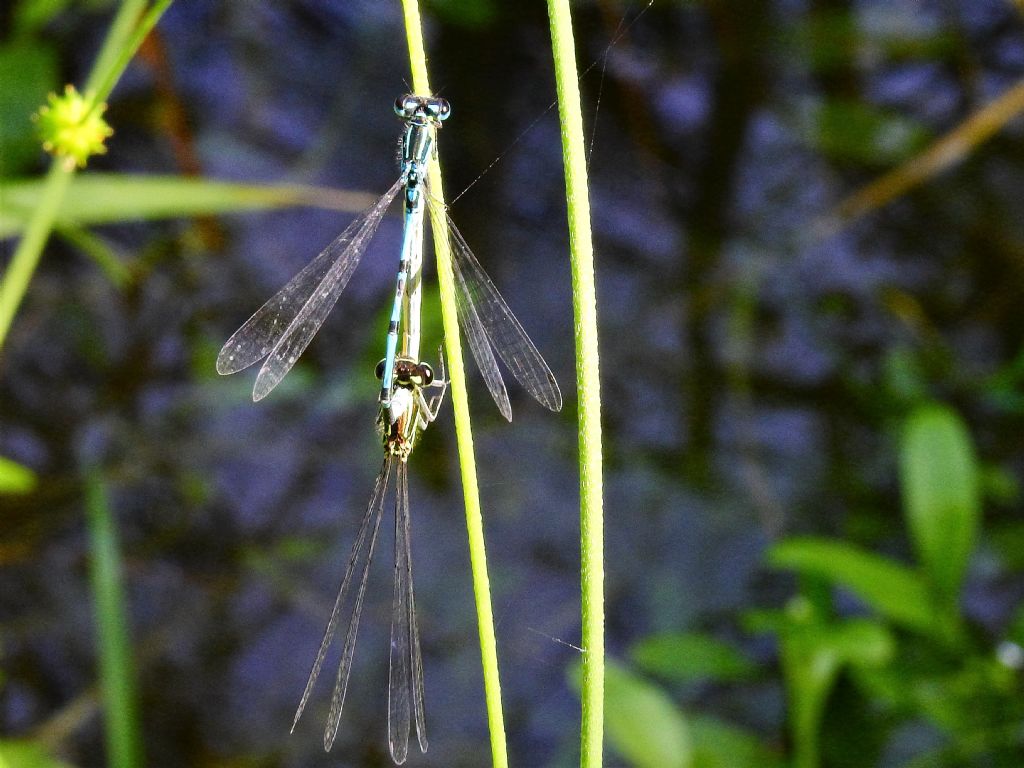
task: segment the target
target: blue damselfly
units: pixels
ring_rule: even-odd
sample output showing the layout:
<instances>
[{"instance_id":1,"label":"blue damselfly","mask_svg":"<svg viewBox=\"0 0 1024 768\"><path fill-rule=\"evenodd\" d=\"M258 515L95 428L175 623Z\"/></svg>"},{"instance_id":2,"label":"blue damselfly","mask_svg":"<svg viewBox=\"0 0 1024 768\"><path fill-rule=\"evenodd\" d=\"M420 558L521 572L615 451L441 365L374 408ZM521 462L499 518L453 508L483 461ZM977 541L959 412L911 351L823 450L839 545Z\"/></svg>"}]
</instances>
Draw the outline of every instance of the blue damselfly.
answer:
<instances>
[{"instance_id":1,"label":"blue damselfly","mask_svg":"<svg viewBox=\"0 0 1024 768\"><path fill-rule=\"evenodd\" d=\"M495 358L495 351L525 388L542 404L556 412L561 406L561 395L553 374L444 211L431 197L426 182L427 165L436 148L436 132L450 113L448 102L439 98L404 95L395 102L395 113L405 122L400 176L390 189L247 321L225 344L216 360L219 373L232 374L266 358L254 385L253 400L261 400L281 381L316 334L348 282L391 203L403 192L404 233L384 356L375 372L381 383L377 421L385 456L362 521L324 635L293 721L293 730L304 710L340 621L348 614L344 643L324 735L324 747L329 750L336 737L347 688L370 566L393 467L395 471L395 552L387 740L393 761L400 764L407 758L409 734L414 721L421 751L427 748L423 696L423 674L413 589L407 461L422 432L436 418L447 387L442 352L439 377L419 358L424 212L429 210L432 227L448 227L458 315L470 348L490 392L503 415L511 421L511 405ZM358 588L351 595L358 570Z\"/></svg>"}]
</instances>

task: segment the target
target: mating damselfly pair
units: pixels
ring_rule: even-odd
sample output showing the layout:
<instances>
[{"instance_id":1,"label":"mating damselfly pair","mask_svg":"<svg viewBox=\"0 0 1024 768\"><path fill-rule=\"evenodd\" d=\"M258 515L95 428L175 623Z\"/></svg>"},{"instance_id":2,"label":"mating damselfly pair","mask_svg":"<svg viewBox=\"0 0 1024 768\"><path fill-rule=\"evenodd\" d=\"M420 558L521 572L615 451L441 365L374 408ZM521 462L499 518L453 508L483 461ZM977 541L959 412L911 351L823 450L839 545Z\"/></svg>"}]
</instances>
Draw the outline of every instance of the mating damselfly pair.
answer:
<instances>
[{"instance_id":1,"label":"mating damselfly pair","mask_svg":"<svg viewBox=\"0 0 1024 768\"><path fill-rule=\"evenodd\" d=\"M553 374L441 206L429 193L426 167L436 151L436 132L451 112L447 100L405 94L395 102L395 111L404 123L400 176L391 188L251 317L225 344L216 360L218 373L231 374L264 360L254 385L253 400L261 400L281 381L316 334L348 282L390 205L402 193L404 230L394 300L386 338L385 355L374 372L380 380L377 421L385 456L361 524L324 635L293 721L293 731L305 707L339 624L347 612L348 623L324 735L324 748L330 750L337 733L353 659L359 620L392 469L396 473L394 586L389 679L388 736L390 754L397 764L406 761L410 730L414 721L420 749L426 751L422 660L413 591L407 461L421 433L436 418L447 387L443 357L439 361L440 377L419 357L424 213L429 212L432 227L448 229L459 321L487 387L504 417L511 420L511 406L494 353L533 397L553 411L561 409L561 395ZM352 586L358 571L358 586L353 597Z\"/></svg>"}]
</instances>

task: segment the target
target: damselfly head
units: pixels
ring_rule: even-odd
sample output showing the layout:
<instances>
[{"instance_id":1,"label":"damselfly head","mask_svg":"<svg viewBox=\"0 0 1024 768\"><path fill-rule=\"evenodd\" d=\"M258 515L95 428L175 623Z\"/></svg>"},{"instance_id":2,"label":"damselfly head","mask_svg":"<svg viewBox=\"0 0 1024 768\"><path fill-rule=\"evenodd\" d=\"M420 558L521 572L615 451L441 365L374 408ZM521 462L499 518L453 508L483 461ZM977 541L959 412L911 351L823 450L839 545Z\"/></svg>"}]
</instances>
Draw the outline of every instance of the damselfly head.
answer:
<instances>
[{"instance_id":1,"label":"damselfly head","mask_svg":"<svg viewBox=\"0 0 1024 768\"><path fill-rule=\"evenodd\" d=\"M428 386L433 382L434 376L432 368L426 363L420 363L410 358L398 357L394 365L394 383L396 387L405 388L423 387ZM378 379L382 375L382 363L377 366L379 372Z\"/></svg>"},{"instance_id":2,"label":"damselfly head","mask_svg":"<svg viewBox=\"0 0 1024 768\"><path fill-rule=\"evenodd\" d=\"M422 123L428 121L438 124L449 116L451 111L450 105L445 99L437 97L422 97L411 94L405 94L397 98L394 106L395 114L405 120Z\"/></svg>"}]
</instances>

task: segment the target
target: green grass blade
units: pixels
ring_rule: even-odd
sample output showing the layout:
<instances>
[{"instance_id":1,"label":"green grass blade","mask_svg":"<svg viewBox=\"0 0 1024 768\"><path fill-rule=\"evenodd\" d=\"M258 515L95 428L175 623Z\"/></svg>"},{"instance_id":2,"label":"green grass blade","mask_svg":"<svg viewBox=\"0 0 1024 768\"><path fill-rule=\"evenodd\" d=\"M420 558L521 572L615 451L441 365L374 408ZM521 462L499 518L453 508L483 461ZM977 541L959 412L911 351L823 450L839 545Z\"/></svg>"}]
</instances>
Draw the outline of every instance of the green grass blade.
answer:
<instances>
[{"instance_id":1,"label":"green grass blade","mask_svg":"<svg viewBox=\"0 0 1024 768\"><path fill-rule=\"evenodd\" d=\"M112 768L132 768L142 765L142 751L139 732L135 690L117 528L109 503L106 485L98 470L88 470L86 477L86 508L91 550L90 574L95 612L102 698L105 711L105 734L108 763Z\"/></svg>"},{"instance_id":2,"label":"green grass blade","mask_svg":"<svg viewBox=\"0 0 1024 768\"><path fill-rule=\"evenodd\" d=\"M474 452L460 334L455 301L455 286L451 263L447 231L442 227L433 229L448 370L459 454L474 593L476 603L486 705L491 743L492 763L495 768L506 768L508 763L495 635ZM403 6L414 88L418 94L430 94L421 24L417 0L403 0ZM429 181L431 195L443 205L444 199L440 164L436 161L430 164Z\"/></svg>"},{"instance_id":3,"label":"green grass blade","mask_svg":"<svg viewBox=\"0 0 1024 768\"><path fill-rule=\"evenodd\" d=\"M571 257L577 371L581 516L581 565L582 643L585 650L582 671L581 767L598 768L602 763L604 688L604 603L602 443L597 313L586 155L572 25L568 0L548 0L548 5L557 88L565 172Z\"/></svg>"}]
</instances>

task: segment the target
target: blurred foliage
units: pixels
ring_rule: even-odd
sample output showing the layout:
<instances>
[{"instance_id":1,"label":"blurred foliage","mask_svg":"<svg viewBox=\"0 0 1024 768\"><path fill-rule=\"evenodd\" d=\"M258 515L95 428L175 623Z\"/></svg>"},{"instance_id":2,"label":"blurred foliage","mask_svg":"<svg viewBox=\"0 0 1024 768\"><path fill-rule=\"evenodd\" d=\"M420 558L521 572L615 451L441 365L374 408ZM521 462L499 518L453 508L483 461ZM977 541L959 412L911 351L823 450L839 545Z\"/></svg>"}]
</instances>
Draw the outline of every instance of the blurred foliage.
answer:
<instances>
[{"instance_id":1,"label":"blurred foliage","mask_svg":"<svg viewBox=\"0 0 1024 768\"><path fill-rule=\"evenodd\" d=\"M878 110L859 102L827 101L816 107L813 115L810 139L821 151L836 160L857 162L867 165L886 165L903 160L923 147L928 137L928 132L921 126L910 120Z\"/></svg>"},{"instance_id":2,"label":"blurred foliage","mask_svg":"<svg viewBox=\"0 0 1024 768\"><path fill-rule=\"evenodd\" d=\"M429 0L429 2L424 2L424 6L432 13L455 25L468 28L482 27L492 24L498 17L497 0Z\"/></svg>"},{"instance_id":3,"label":"blurred foliage","mask_svg":"<svg viewBox=\"0 0 1024 768\"><path fill-rule=\"evenodd\" d=\"M0 456L0 494L28 493L36 487L37 477L30 469L9 459Z\"/></svg>"},{"instance_id":4,"label":"blurred foliage","mask_svg":"<svg viewBox=\"0 0 1024 768\"><path fill-rule=\"evenodd\" d=\"M630 649L630 656L633 663L650 674L675 682L690 682L704 679L723 680L737 680L750 676L755 666L742 654L732 647L718 641L712 637L695 633L665 633L645 638Z\"/></svg>"},{"instance_id":5,"label":"blurred foliage","mask_svg":"<svg viewBox=\"0 0 1024 768\"><path fill-rule=\"evenodd\" d=\"M912 567L839 541L796 537L781 540L768 551L769 566L800 573L800 591L783 610L754 610L744 617L748 632L773 634L779 642L778 663L785 681L794 768L816 768L821 765L877 765L887 738L905 723L930 723L944 735L936 747L912 759L911 766L986 765L1013 768L1024 754L1024 603L1005 636L984 641L963 613L961 589L967 566L975 551L981 512L978 469L972 441L960 416L947 406L926 402L911 409L901 428L900 467L906 523L920 562ZM694 747L698 740L689 720L666 693L621 667L609 672L609 739L631 766L676 765L688 768L723 765L739 768L769 765L770 753L753 735L737 731L748 752L729 752L734 740ZM694 683L702 679L735 686L769 671L756 668L737 651L711 637L692 633L649 636L633 646L630 656L638 667L671 683ZM839 698L863 698L869 716L854 728ZM835 607L844 592L856 597L870 616L846 615ZM1021 543L1019 525L1002 529L1004 549Z\"/></svg>"},{"instance_id":6,"label":"blurred foliage","mask_svg":"<svg viewBox=\"0 0 1024 768\"><path fill-rule=\"evenodd\" d=\"M693 763L693 749L688 726L685 719L662 690L611 662L607 665L605 677L607 737L618 753L639 768L686 768Z\"/></svg>"},{"instance_id":7,"label":"blurred foliage","mask_svg":"<svg viewBox=\"0 0 1024 768\"><path fill-rule=\"evenodd\" d=\"M0 90L0 145L3 149L0 170L4 176L10 177L35 164L40 152L39 140L30 117L46 100L47 94L57 90L57 53L51 46L28 38L16 39L0 46L0 80L5 84Z\"/></svg>"},{"instance_id":8,"label":"blurred foliage","mask_svg":"<svg viewBox=\"0 0 1024 768\"><path fill-rule=\"evenodd\" d=\"M111 768L134 768L144 763L140 731L140 714L135 688L135 677L126 600L118 527L110 501L106 482L100 470L91 468L86 471L86 518L90 536L90 577L96 629L100 681L103 693L107 764Z\"/></svg>"},{"instance_id":9,"label":"blurred foliage","mask_svg":"<svg viewBox=\"0 0 1024 768\"><path fill-rule=\"evenodd\" d=\"M122 222L187 217L296 206L317 206L355 213L373 202L368 195L293 185L269 185L241 184L183 177L149 176L91 173L73 180L59 210L56 226L89 226ZM43 181L36 179L17 179L5 183L5 207L0 213L0 238L13 236L23 228L42 191Z\"/></svg>"},{"instance_id":10,"label":"blurred foliage","mask_svg":"<svg viewBox=\"0 0 1024 768\"><path fill-rule=\"evenodd\" d=\"M28 740L18 740L0 739L0 768L70 768L69 764L53 757L42 745Z\"/></svg>"}]
</instances>

